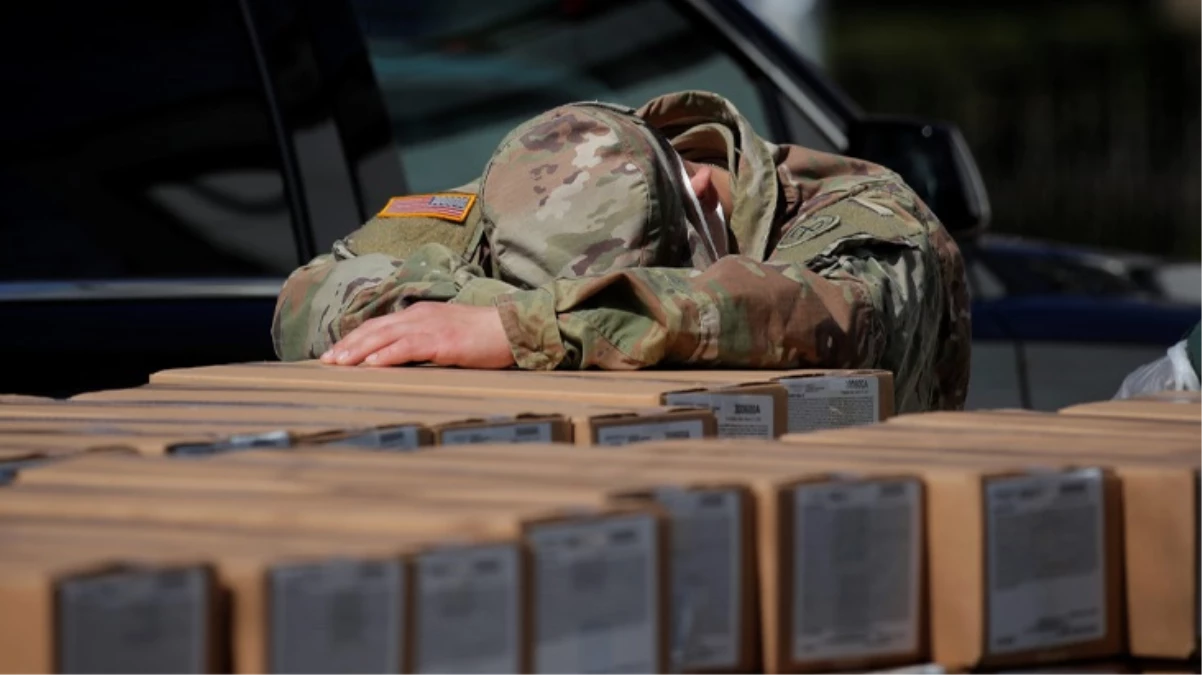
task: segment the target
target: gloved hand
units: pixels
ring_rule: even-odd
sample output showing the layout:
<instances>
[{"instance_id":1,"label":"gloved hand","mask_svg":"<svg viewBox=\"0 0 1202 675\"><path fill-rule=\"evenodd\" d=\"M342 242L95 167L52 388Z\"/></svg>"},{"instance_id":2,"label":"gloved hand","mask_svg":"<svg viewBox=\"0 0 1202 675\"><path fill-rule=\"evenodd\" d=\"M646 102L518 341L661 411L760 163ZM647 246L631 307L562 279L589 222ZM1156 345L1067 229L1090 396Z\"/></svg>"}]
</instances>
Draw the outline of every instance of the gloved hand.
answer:
<instances>
[{"instance_id":1,"label":"gloved hand","mask_svg":"<svg viewBox=\"0 0 1202 675\"><path fill-rule=\"evenodd\" d=\"M1200 387L1199 378L1191 362L1187 352L1187 342L1182 340L1168 349L1165 356L1136 369L1125 378L1114 399L1125 399L1142 394L1160 391L1198 391Z\"/></svg>"}]
</instances>

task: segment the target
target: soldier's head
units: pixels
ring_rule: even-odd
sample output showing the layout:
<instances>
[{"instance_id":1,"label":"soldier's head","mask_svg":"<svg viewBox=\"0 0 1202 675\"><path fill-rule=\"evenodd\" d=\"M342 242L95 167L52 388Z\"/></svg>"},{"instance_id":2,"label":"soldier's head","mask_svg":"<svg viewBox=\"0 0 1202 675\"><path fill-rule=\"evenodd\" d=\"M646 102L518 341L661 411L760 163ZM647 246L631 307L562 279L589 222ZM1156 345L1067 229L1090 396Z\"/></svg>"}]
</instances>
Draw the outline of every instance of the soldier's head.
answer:
<instances>
[{"instance_id":1,"label":"soldier's head","mask_svg":"<svg viewBox=\"0 0 1202 675\"><path fill-rule=\"evenodd\" d=\"M727 251L722 203L730 198L722 186L721 169L683 161L667 140L628 109L602 104L585 103L560 106L525 122L506 135L486 167L480 187L484 225L499 278L518 286L533 287L557 278L576 277L635 267L706 267Z\"/></svg>"}]
</instances>

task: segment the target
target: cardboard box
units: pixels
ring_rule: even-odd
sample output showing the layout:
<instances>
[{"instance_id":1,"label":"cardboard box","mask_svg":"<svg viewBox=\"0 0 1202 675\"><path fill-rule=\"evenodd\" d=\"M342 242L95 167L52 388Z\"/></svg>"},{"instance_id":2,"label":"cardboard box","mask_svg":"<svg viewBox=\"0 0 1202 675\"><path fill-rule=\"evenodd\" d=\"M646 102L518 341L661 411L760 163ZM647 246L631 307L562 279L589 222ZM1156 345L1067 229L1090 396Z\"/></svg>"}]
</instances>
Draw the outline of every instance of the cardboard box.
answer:
<instances>
[{"instance_id":1,"label":"cardboard box","mask_svg":"<svg viewBox=\"0 0 1202 675\"><path fill-rule=\"evenodd\" d=\"M923 615L922 498L919 482L904 475L869 475L850 481L816 469L791 473L776 465L754 469L728 462L717 470L693 466L693 462L661 457L638 457L619 449L554 449L546 446L520 446L448 448L396 457L358 456L344 458L350 465L371 466L384 486L407 492L411 487L388 475L392 470L437 492L467 474L495 472L501 485L506 474L527 473L526 481L571 481L556 474L589 473L599 480L614 479L665 499L662 488L687 480L743 482L759 496L757 509L765 672L821 672L886 663L905 663L925 656L927 642ZM836 592L865 594L869 595L862 624L844 627L838 623ZM300 450L287 454L322 466L312 469L313 480L328 479L343 458ZM857 539L858 544L840 560L832 560L837 547L814 543L814 537L833 537L832 530ZM257 452L228 458L231 465L277 467L277 459ZM886 596L892 609L904 607L903 616L873 616L874 602ZM878 575L875 565L906 560L906 570L898 575ZM525 492L538 489L523 481L507 489ZM859 528L861 516L878 529L868 533ZM906 532L893 537L875 537L892 529ZM443 470L441 482L434 479L435 471ZM299 469L288 467L289 475L296 476ZM853 551L861 560L846 559ZM845 500L824 504L824 498ZM807 517L793 515L799 508Z\"/></svg>"},{"instance_id":2,"label":"cardboard box","mask_svg":"<svg viewBox=\"0 0 1202 675\"><path fill-rule=\"evenodd\" d=\"M847 448L848 455L879 462L882 456L920 462L940 462L953 457L958 461L998 462L1009 458L1016 463L1042 465L1064 462L1093 463L1108 466L1122 482L1127 616L1130 654L1144 658L1183 659L1198 650L1199 631L1198 616L1195 609L1200 593L1197 567L1199 556L1199 458L1196 453L1175 457L1138 452L1122 453L1099 451L1089 439L1082 445L1059 442L1046 443L1042 452L1035 448L1017 452L1000 441L990 450L987 440L975 442L969 450L940 443L924 447L924 438L902 438L887 450L867 451L861 448Z\"/></svg>"},{"instance_id":3,"label":"cardboard box","mask_svg":"<svg viewBox=\"0 0 1202 675\"><path fill-rule=\"evenodd\" d=\"M488 371L432 367L382 368L357 368L325 365L310 361L294 363L265 362L162 371L151 376L151 384L256 388L279 388L366 391L394 393L509 397L622 406L679 406L709 407L717 417L718 435L722 437L777 438L787 430L787 392L778 384L721 385L702 387L670 382L615 381L603 387L594 386L596 380L549 374L536 371Z\"/></svg>"},{"instance_id":4,"label":"cardboard box","mask_svg":"<svg viewBox=\"0 0 1202 675\"><path fill-rule=\"evenodd\" d=\"M629 452L678 454L696 459L708 456L745 463L760 461L785 469L791 462L842 462L846 470L911 470L922 475L927 485L933 659L948 669L999 667L1113 657L1122 650L1122 538L1121 487L1113 472L1099 467L1080 468L1080 463L1047 461L1031 472L1014 470L1027 462L995 458L967 459L930 453L907 462L901 455L846 452L836 446L790 447L784 443L734 444L709 441L700 443L664 443L632 445ZM1072 542L1077 557L1062 561L1053 555L1064 548L1047 542ZM1049 569L1061 572L1053 577L1039 578ZM803 452L812 454L794 461Z\"/></svg>"},{"instance_id":5,"label":"cardboard box","mask_svg":"<svg viewBox=\"0 0 1202 675\"><path fill-rule=\"evenodd\" d=\"M421 462L354 461L355 454L326 453L331 460L324 465L306 462L290 454L261 456L262 462L179 462L136 460L117 461L83 460L25 473L20 482L25 485L107 486L110 490L122 488L185 491L261 491L266 494L308 494L320 499L320 492L384 498L402 493L407 500L506 502L516 500L545 504L549 507L606 500L611 491L616 499L630 494L619 485L648 485L647 479L579 480L573 484L564 476L551 482L519 479L520 472L486 473L458 463L459 473L423 471ZM726 545L718 557L707 549L698 561L672 559L673 564L695 575L700 572L726 590L748 578L743 574L754 528L741 519L750 519L752 508L747 496L730 485L689 485L664 497L674 516L673 525L691 525L682 512L701 520L707 531L672 527L674 543L682 536L702 539L701 546ZM708 643L690 644L699 671L746 671L745 662L726 663L726 668L713 669L715 658L750 658L758 656L750 644L751 625L739 617L750 614L749 608L737 603L720 618L734 628L734 634L718 635L726 642L715 646L711 635L701 635ZM712 532L715 521L733 533L732 540L714 540L725 532ZM732 566L735 573L714 580L714 566ZM708 617L706 611L696 608L698 622ZM733 593L738 598L750 603L749 593ZM383 459L381 455L368 455L363 459ZM727 597L719 597L715 602L730 602Z\"/></svg>"},{"instance_id":6,"label":"cardboard box","mask_svg":"<svg viewBox=\"0 0 1202 675\"><path fill-rule=\"evenodd\" d=\"M221 576L235 594L235 672L529 672L528 561L525 546L513 537L475 537L440 543L441 536L389 534L386 547L376 535L360 538L320 532L235 531L189 528L173 536L178 528L138 524L135 535L173 545L209 549ZM92 522L87 526L106 532L127 525ZM409 553L395 559L393 548Z\"/></svg>"},{"instance_id":7,"label":"cardboard box","mask_svg":"<svg viewBox=\"0 0 1202 675\"><path fill-rule=\"evenodd\" d=\"M0 494L0 513L184 524L205 523L252 529L288 529L388 535L419 536L470 541L472 537L522 537L532 547L534 666L538 671L569 672L624 669L633 672L661 672L666 665L667 621L667 528L661 511L648 505L590 505L556 508L509 500L492 503L415 500L275 495L266 498L242 493L202 496L177 490L108 490L33 488L16 484ZM597 652L587 649L595 640L608 641L614 648Z\"/></svg>"},{"instance_id":8,"label":"cardboard box","mask_svg":"<svg viewBox=\"0 0 1202 675\"><path fill-rule=\"evenodd\" d=\"M782 436L782 442L806 445L834 445L864 449L902 447L915 447L969 451L975 449L993 452L1003 450L1016 454L1041 455L1059 453L1069 453L1086 458L1098 454L1192 458L1199 457L1197 442L1187 436L1153 437L1145 434L1133 435L1106 432L1095 434L1063 430L1059 433L1049 433L1040 429L1031 428L996 431L944 426L907 429L901 425L888 424L878 426Z\"/></svg>"},{"instance_id":9,"label":"cardboard box","mask_svg":"<svg viewBox=\"0 0 1202 675\"><path fill-rule=\"evenodd\" d=\"M635 371L554 371L555 375L563 377L594 378L607 381L633 380L688 383L698 387L720 383L733 384L768 381L780 383L788 392L789 407L787 428L790 433L869 424L886 420L894 414L894 385L892 373L882 370L825 370L819 369L797 370L690 370L650 369Z\"/></svg>"},{"instance_id":10,"label":"cardboard box","mask_svg":"<svg viewBox=\"0 0 1202 675\"><path fill-rule=\"evenodd\" d=\"M816 467L792 471L779 465L754 467L732 462L720 467L705 467L666 457L626 458L632 453L572 450L564 453L582 467L609 464L646 480L701 479L743 481L758 495L757 518L761 624L764 646L764 672L829 672L909 662L926 656L923 530L923 496L920 482L906 472L865 472L859 477L837 476ZM404 458L406 465L425 456L446 461L456 454L468 465L487 460L484 448L455 448L443 453L418 453ZM514 446L495 453L508 460L553 461L548 448ZM850 617L841 613L849 606L860 613ZM629 446L631 451L645 444Z\"/></svg>"},{"instance_id":11,"label":"cardboard box","mask_svg":"<svg viewBox=\"0 0 1202 675\"><path fill-rule=\"evenodd\" d=\"M1190 400L1182 402L1172 399L1160 399L1158 400L1117 400L1080 404L1063 408L1059 412L1066 415L1075 415L1147 419L1188 422L1196 425L1202 422L1202 406Z\"/></svg>"},{"instance_id":12,"label":"cardboard box","mask_svg":"<svg viewBox=\"0 0 1202 675\"><path fill-rule=\"evenodd\" d=\"M362 436L364 443L395 442L397 447L408 449L411 438L430 440L430 431L420 424L383 425L358 422L334 422L294 413L277 416L257 410L239 409L211 409L167 410L138 407L100 406L60 402L43 406L23 405L0 406L0 433L59 433L74 432L95 435L130 434L206 436L217 440L232 439L212 449L207 442L181 449L180 454L201 454L243 447L286 447L299 438L342 440ZM390 433L381 440L381 431Z\"/></svg>"},{"instance_id":13,"label":"cardboard box","mask_svg":"<svg viewBox=\"0 0 1202 675\"><path fill-rule=\"evenodd\" d=\"M0 534L10 552L16 546L19 554L38 549L60 553L73 547L104 555L159 554L168 553L202 556L210 560L223 591L230 595L228 666L217 672L257 673L308 670L328 672L404 672L408 626L408 570L396 547L369 540L270 532L248 535L193 528L181 532L175 529L110 523L9 519L0 524Z\"/></svg>"},{"instance_id":14,"label":"cardboard box","mask_svg":"<svg viewBox=\"0 0 1202 675\"><path fill-rule=\"evenodd\" d=\"M104 433L72 433L69 429L36 433L27 431L23 433L0 432L0 444L12 445L35 450L48 457L56 457L93 452L112 451L146 455L203 454L256 447L289 447L293 442L293 437L285 432L258 434L240 434L225 436L218 434L148 434L124 433L114 430Z\"/></svg>"},{"instance_id":15,"label":"cardboard box","mask_svg":"<svg viewBox=\"0 0 1202 675\"><path fill-rule=\"evenodd\" d=\"M566 421L559 415L495 416L491 419L433 412L351 410L328 407L278 405L243 406L235 404L172 405L169 401L159 404L144 403L124 405L120 403L71 401L45 405L16 405L0 406L0 418L122 420L133 422L162 418L186 422L230 422L259 424L265 429L277 428L308 437L314 442L374 449L410 449L422 446L432 433L436 442L447 444L490 442L555 442L569 439L571 431Z\"/></svg>"},{"instance_id":16,"label":"cardboard box","mask_svg":"<svg viewBox=\"0 0 1202 675\"><path fill-rule=\"evenodd\" d=\"M759 646L755 631L754 536L753 505L745 488L715 480L711 471L704 481L669 480L631 472L589 472L574 461L566 470L546 463L540 476L522 470L530 464L494 446L483 446L484 456L478 462L434 453L408 461L381 461L385 456L322 452L323 462L308 460L296 453L252 453L247 462L188 462L80 460L22 474L21 484L51 486L101 486L184 490L247 491L317 495L323 491L350 491L359 496L403 494L408 498L453 498L457 500L503 500L519 494L524 500L547 499L548 505L578 502L584 499L633 498L656 501L667 509L672 518L674 598L699 589L706 594L707 604L690 603L678 609L692 614L690 638L683 646L683 672L758 672Z\"/></svg>"},{"instance_id":17,"label":"cardboard box","mask_svg":"<svg viewBox=\"0 0 1202 675\"><path fill-rule=\"evenodd\" d=\"M545 401L484 396L406 395L356 392L338 392L286 389L242 389L149 385L137 388L86 393L73 398L79 401L120 401L126 404L160 404L169 402L181 404L281 404L365 411L403 410L413 412L448 412L473 416L488 415L560 415L568 419L573 427L572 440L579 445L615 445L638 441L712 437L716 435L716 422L712 412L690 408L653 407L641 408L605 406L556 401Z\"/></svg>"},{"instance_id":18,"label":"cardboard box","mask_svg":"<svg viewBox=\"0 0 1202 675\"><path fill-rule=\"evenodd\" d=\"M220 672L220 628L217 593L212 570L206 563L179 555L108 556L80 550L51 552L43 555L18 555L7 550L0 562L0 671L16 673L98 672Z\"/></svg>"}]
</instances>

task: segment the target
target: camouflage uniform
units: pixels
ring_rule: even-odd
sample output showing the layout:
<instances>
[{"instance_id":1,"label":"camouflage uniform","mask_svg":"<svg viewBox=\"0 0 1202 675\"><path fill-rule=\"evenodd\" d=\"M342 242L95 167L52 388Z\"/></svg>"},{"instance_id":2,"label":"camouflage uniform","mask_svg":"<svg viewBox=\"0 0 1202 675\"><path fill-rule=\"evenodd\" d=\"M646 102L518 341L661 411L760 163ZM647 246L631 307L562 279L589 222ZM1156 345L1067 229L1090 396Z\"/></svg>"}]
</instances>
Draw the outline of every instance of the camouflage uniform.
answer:
<instances>
[{"instance_id":1,"label":"camouflage uniform","mask_svg":"<svg viewBox=\"0 0 1202 675\"><path fill-rule=\"evenodd\" d=\"M866 162L762 140L727 100L704 92L683 92L655 98L636 111L600 104L576 104L555 109L520 126L502 142L481 179L452 191L479 201L454 220L383 214L289 277L280 296L273 328L277 354L286 361L315 357L367 319L393 312L421 299L498 307L518 367L527 369L580 368L631 369L659 366L746 368L884 368L894 372L898 411L962 408L968 383L970 327L968 300L959 249L924 203L892 171ZM667 142L685 159L729 169L733 204L727 242L705 242Z\"/></svg>"}]
</instances>

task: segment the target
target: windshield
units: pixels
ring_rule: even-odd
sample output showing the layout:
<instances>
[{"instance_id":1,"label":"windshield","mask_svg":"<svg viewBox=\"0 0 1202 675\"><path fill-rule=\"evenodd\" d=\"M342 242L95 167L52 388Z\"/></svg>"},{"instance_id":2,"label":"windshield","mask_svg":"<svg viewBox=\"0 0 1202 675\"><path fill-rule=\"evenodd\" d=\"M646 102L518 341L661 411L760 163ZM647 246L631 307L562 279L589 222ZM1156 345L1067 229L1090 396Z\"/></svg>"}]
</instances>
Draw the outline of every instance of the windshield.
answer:
<instances>
[{"instance_id":1,"label":"windshield","mask_svg":"<svg viewBox=\"0 0 1202 675\"><path fill-rule=\"evenodd\" d=\"M667 0L512 0L487 4L476 0L354 0L377 79L383 92L413 192L435 191L459 185L477 177L504 134L523 120L566 102L594 99L637 106L660 94L687 89L706 89L728 97L758 130L768 130L765 114L756 87L736 61L719 47L720 41L702 22Z\"/></svg>"}]
</instances>

